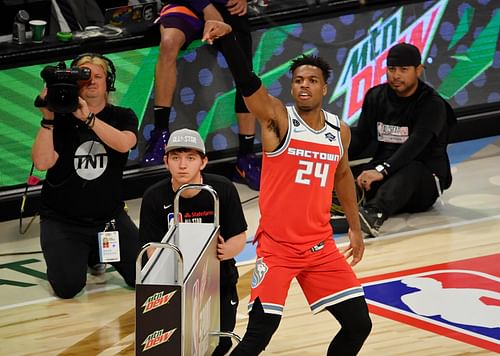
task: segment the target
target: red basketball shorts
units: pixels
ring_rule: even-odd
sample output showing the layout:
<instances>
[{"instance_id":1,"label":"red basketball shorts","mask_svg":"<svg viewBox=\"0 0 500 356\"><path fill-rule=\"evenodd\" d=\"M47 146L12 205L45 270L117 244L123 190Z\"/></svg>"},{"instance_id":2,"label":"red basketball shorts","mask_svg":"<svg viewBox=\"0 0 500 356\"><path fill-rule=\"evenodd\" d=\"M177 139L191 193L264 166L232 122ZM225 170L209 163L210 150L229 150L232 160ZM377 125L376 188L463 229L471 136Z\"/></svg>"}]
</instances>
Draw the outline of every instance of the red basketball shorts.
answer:
<instances>
[{"instance_id":1,"label":"red basketball shorts","mask_svg":"<svg viewBox=\"0 0 500 356\"><path fill-rule=\"evenodd\" d=\"M256 298L259 298L265 313L282 315L291 280L295 277L301 287L313 313L318 313L328 306L336 304L345 300L365 295L355 274L343 255L339 251L332 239L326 240L323 246L315 251L309 250L302 253L297 253L270 239L265 233L261 233L258 240L257 253L257 259L252 280L252 287L248 309L250 311Z\"/></svg>"}]
</instances>

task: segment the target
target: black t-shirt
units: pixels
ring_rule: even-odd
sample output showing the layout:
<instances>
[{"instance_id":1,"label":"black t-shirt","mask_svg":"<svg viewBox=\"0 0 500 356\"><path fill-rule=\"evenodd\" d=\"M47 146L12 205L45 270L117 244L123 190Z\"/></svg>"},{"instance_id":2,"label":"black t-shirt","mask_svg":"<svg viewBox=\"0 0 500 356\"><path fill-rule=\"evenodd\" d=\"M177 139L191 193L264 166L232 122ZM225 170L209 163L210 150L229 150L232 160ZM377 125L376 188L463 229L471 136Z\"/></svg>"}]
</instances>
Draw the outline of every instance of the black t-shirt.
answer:
<instances>
[{"instance_id":1,"label":"black t-shirt","mask_svg":"<svg viewBox=\"0 0 500 356\"><path fill-rule=\"evenodd\" d=\"M370 89L365 96L361 115L357 127L352 128L352 140L349 149L349 158L354 159L371 143L376 143L373 158L374 165L383 162L388 162L390 166L389 172L394 172L413 160L421 161L434 173L439 177L443 188L447 188L451 183L451 175L449 159L446 150L451 127L456 123L456 118L449 104L432 88L420 80L416 92L409 97L398 97L388 84L382 84Z\"/></svg>"},{"instance_id":2,"label":"black t-shirt","mask_svg":"<svg viewBox=\"0 0 500 356\"><path fill-rule=\"evenodd\" d=\"M98 136L82 122L72 115L56 114L53 133L54 137L54 147L59 156L55 165L48 170L42 189L42 200L41 215L72 223L98 225L108 222L123 207L122 194L122 174L128 158L128 153L121 153L104 144ZM96 115L99 119L122 131L130 131L137 135L138 118L131 109L109 105Z\"/></svg>"},{"instance_id":3,"label":"black t-shirt","mask_svg":"<svg viewBox=\"0 0 500 356\"><path fill-rule=\"evenodd\" d=\"M140 214L140 240L143 245L148 242L160 242L168 231L169 223L173 225L173 204L175 195L170 177L159 182L147 189L143 196ZM226 240L247 230L247 225L237 190L233 184L226 177L210 174L203 174L203 184L209 185L217 192L219 200L219 215L220 235ZM202 190L192 198L179 197L179 211L182 215L181 222L204 223L214 223L214 201L212 196L208 191ZM227 284L237 284L238 274L234 259L221 261L220 278L221 287Z\"/></svg>"}]
</instances>

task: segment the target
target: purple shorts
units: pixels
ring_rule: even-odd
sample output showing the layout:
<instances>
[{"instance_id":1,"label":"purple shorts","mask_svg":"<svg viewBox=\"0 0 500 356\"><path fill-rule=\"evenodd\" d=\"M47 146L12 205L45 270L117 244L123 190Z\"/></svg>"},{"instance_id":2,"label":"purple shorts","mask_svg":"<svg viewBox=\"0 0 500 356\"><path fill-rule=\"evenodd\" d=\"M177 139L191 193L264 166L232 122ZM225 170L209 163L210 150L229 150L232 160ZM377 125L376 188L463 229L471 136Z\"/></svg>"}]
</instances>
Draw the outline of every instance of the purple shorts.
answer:
<instances>
[{"instance_id":1,"label":"purple shorts","mask_svg":"<svg viewBox=\"0 0 500 356\"><path fill-rule=\"evenodd\" d=\"M159 23L166 28L176 28L183 32L186 38L186 42L182 48L185 48L192 42L197 39L201 39L204 25L204 21L192 10L184 6L172 4L164 6L160 12L160 16L154 22Z\"/></svg>"}]
</instances>

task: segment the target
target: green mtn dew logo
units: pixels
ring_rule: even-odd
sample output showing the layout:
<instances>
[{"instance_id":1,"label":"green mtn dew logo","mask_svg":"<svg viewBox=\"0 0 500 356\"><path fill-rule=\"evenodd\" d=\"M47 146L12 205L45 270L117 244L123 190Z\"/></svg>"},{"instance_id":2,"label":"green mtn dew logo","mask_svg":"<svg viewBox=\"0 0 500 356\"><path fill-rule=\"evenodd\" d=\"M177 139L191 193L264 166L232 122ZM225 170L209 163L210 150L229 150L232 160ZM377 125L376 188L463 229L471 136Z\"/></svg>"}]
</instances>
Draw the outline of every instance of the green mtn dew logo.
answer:
<instances>
[{"instance_id":1,"label":"green mtn dew logo","mask_svg":"<svg viewBox=\"0 0 500 356\"><path fill-rule=\"evenodd\" d=\"M345 100L342 117L349 124L354 123L359 116L365 93L370 88L386 81L386 59L389 49L397 43L404 42L410 43L418 47L422 54L422 58L426 58L437 29L449 0L443 0L436 3L404 30L401 29L403 7L399 9L387 19L379 19L369 30L369 35L349 50L347 58L329 102L330 103L345 94Z\"/></svg>"}]
</instances>

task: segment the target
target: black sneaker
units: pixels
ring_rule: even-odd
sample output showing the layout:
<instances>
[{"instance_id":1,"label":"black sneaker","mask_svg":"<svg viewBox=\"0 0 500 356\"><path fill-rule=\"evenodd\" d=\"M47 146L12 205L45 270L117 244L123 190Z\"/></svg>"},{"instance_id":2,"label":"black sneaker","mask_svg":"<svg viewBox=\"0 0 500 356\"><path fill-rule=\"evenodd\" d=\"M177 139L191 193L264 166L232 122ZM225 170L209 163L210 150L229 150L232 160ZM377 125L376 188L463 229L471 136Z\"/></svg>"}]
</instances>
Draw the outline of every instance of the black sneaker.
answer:
<instances>
[{"instance_id":1,"label":"black sneaker","mask_svg":"<svg viewBox=\"0 0 500 356\"><path fill-rule=\"evenodd\" d=\"M362 231L370 236L377 237L379 234L379 230L383 222L388 218L384 214L372 208L366 208L360 207L359 212L361 227Z\"/></svg>"}]
</instances>

